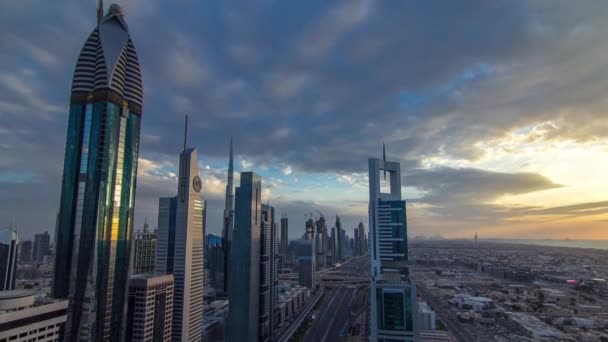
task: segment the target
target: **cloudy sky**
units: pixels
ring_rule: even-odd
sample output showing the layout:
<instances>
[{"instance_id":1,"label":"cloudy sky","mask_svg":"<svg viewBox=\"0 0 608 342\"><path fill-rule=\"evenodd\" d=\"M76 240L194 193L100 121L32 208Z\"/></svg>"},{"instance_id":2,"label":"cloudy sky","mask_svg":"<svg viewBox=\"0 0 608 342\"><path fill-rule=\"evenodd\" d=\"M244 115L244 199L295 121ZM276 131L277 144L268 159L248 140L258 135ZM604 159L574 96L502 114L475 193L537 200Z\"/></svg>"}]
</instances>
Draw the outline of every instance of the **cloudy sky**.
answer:
<instances>
[{"instance_id":1,"label":"cloudy sky","mask_svg":"<svg viewBox=\"0 0 608 342\"><path fill-rule=\"evenodd\" d=\"M303 234L304 213L321 211L332 224L337 213L348 229L363 220L367 228L367 157L381 157L382 142L386 142L388 159L401 161L410 235L442 235L448 237L471 237L478 231L481 237L608 239L608 2L603 0L471 1L261 1L120 0L141 62L145 91L136 205L136 226L141 226L145 217L156 226L158 196L172 196L177 190L176 175L184 113L191 115L190 145L198 147L204 198L209 201L208 232L219 233L223 204L229 137L235 136L236 171L254 170L263 176L264 199L289 215L292 239ZM24 238L44 229L53 230L59 200L71 77L80 48L95 25L96 0L20 1L2 0L0 8L0 227L15 220Z\"/></svg>"}]
</instances>

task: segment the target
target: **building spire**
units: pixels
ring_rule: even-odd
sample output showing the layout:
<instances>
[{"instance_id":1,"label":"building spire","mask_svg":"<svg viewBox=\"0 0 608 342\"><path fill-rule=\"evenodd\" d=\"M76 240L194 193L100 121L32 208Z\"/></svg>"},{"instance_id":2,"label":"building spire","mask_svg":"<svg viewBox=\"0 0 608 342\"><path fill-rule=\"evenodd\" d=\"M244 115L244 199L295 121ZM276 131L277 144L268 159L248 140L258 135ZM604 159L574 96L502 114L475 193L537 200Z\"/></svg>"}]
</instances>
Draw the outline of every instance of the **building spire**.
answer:
<instances>
[{"instance_id":1,"label":"building spire","mask_svg":"<svg viewBox=\"0 0 608 342\"><path fill-rule=\"evenodd\" d=\"M385 144L383 141L383 160L385 164L386 162L386 153ZM384 169L384 176L384 180L386 180L386 170ZM386 167L386 165L384 165L384 167L385 169Z\"/></svg>"},{"instance_id":2,"label":"building spire","mask_svg":"<svg viewBox=\"0 0 608 342\"><path fill-rule=\"evenodd\" d=\"M188 130L188 116L186 113L185 120L184 137L184 146L183 151L185 152L187 148L187 144Z\"/></svg>"},{"instance_id":3,"label":"building spire","mask_svg":"<svg viewBox=\"0 0 608 342\"><path fill-rule=\"evenodd\" d=\"M99 26L103 17L103 0L98 0L97 17L97 25Z\"/></svg>"},{"instance_id":4,"label":"building spire","mask_svg":"<svg viewBox=\"0 0 608 342\"><path fill-rule=\"evenodd\" d=\"M230 145L229 160L229 171L233 171L233 138L231 135L230 141Z\"/></svg>"}]
</instances>

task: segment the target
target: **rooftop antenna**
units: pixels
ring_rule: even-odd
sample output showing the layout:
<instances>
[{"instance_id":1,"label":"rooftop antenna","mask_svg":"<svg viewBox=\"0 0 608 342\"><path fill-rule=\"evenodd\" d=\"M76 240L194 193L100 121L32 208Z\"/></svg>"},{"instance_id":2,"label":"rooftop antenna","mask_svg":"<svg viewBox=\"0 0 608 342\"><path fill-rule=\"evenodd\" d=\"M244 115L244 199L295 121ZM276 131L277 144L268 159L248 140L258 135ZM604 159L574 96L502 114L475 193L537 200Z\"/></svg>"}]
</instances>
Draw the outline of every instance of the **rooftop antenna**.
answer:
<instances>
[{"instance_id":1,"label":"rooftop antenna","mask_svg":"<svg viewBox=\"0 0 608 342\"><path fill-rule=\"evenodd\" d=\"M386 164L385 166L386 162L386 153L385 144L383 141L383 153L384 169L384 180L386 180Z\"/></svg>"},{"instance_id":2,"label":"rooftop antenna","mask_svg":"<svg viewBox=\"0 0 608 342\"><path fill-rule=\"evenodd\" d=\"M97 25L99 26L103 17L103 0L98 0L97 17Z\"/></svg>"}]
</instances>

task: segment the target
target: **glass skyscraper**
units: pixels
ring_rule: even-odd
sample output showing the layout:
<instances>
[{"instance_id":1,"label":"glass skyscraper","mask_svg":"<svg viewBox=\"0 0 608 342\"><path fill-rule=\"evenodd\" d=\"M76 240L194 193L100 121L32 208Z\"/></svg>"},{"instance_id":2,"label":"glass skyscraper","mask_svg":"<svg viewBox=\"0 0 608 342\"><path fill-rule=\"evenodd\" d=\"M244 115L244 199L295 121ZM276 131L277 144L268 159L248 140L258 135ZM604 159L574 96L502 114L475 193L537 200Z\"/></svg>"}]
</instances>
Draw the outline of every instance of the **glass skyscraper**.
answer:
<instances>
[{"instance_id":1,"label":"glass skyscraper","mask_svg":"<svg viewBox=\"0 0 608 342\"><path fill-rule=\"evenodd\" d=\"M0 291L15 290L15 285L17 270L17 256L19 245L19 239L16 230L12 227L0 230Z\"/></svg>"},{"instance_id":2,"label":"glass skyscraper","mask_svg":"<svg viewBox=\"0 0 608 342\"><path fill-rule=\"evenodd\" d=\"M260 264L261 210L261 177L253 172L241 172L240 187L236 188L235 195L235 225L233 235L233 244L230 250L229 266L230 270L229 296L228 342L258 341L258 326L260 314L259 290L260 286Z\"/></svg>"},{"instance_id":3,"label":"glass skyscraper","mask_svg":"<svg viewBox=\"0 0 608 342\"><path fill-rule=\"evenodd\" d=\"M378 159L369 159L369 184L370 200L369 204L371 276L371 341L385 342L392 341L417 341L417 332L414 311L416 300L415 285L410 281L408 270L407 230L405 201L401 198L401 176L399 163ZM361 224L359 235L364 230Z\"/></svg>"},{"instance_id":4,"label":"glass skyscraper","mask_svg":"<svg viewBox=\"0 0 608 342\"><path fill-rule=\"evenodd\" d=\"M70 299L65 335L67 341L87 341L118 340L124 336L127 287L132 235L133 217L143 91L139 63L121 8L113 4L103 17L101 6L98 10L98 23L84 44L77 62L72 84L59 214L55 237L56 257L52 292L54 297Z\"/></svg>"}]
</instances>

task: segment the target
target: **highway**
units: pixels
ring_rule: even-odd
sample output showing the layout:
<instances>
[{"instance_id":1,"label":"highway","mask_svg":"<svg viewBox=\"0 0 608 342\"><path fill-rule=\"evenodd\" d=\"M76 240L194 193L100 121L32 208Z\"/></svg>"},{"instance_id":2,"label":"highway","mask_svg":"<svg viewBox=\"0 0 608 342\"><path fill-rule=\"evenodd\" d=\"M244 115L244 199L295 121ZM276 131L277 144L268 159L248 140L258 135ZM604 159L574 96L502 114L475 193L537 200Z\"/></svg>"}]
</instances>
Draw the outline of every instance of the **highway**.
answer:
<instances>
[{"instance_id":1,"label":"highway","mask_svg":"<svg viewBox=\"0 0 608 342\"><path fill-rule=\"evenodd\" d=\"M334 290L330 290L319 310L311 327L304 338L304 342L335 341L340 341L340 332L347 322L349 318L351 303L356 290L355 288L342 288Z\"/></svg>"}]
</instances>

